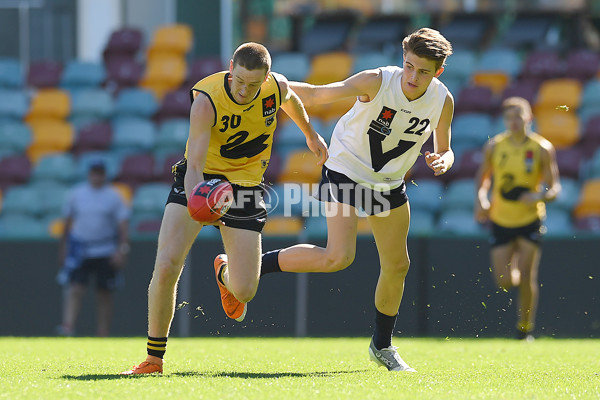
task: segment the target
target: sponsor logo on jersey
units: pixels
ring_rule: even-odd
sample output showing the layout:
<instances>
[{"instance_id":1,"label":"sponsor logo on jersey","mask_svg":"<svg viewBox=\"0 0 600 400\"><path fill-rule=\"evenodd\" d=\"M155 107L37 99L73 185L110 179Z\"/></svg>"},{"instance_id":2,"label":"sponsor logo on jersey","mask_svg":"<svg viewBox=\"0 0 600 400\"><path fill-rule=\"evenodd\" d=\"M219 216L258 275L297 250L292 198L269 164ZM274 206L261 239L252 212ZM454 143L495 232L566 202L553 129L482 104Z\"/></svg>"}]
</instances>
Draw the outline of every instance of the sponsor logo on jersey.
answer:
<instances>
[{"instance_id":1,"label":"sponsor logo on jersey","mask_svg":"<svg viewBox=\"0 0 600 400\"><path fill-rule=\"evenodd\" d=\"M262 99L262 101L263 117L267 117L275 113L276 111L276 103L275 94L274 94Z\"/></svg>"},{"instance_id":2,"label":"sponsor logo on jersey","mask_svg":"<svg viewBox=\"0 0 600 400\"><path fill-rule=\"evenodd\" d=\"M377 122L388 128L390 127L393 119L397 111L387 107L383 106L383 107L377 119Z\"/></svg>"},{"instance_id":3,"label":"sponsor logo on jersey","mask_svg":"<svg viewBox=\"0 0 600 400\"><path fill-rule=\"evenodd\" d=\"M265 118L265 123L266 127L268 127L274 122L275 116L272 116L270 117L266 119Z\"/></svg>"},{"instance_id":4,"label":"sponsor logo on jersey","mask_svg":"<svg viewBox=\"0 0 600 400\"><path fill-rule=\"evenodd\" d=\"M525 156L525 163L526 171L527 173L531 173L533 168L533 159L534 155L532 150L527 150Z\"/></svg>"},{"instance_id":5,"label":"sponsor logo on jersey","mask_svg":"<svg viewBox=\"0 0 600 400\"><path fill-rule=\"evenodd\" d=\"M242 111L245 112L246 112L250 110L254 107L254 104L251 105L247 108Z\"/></svg>"},{"instance_id":6,"label":"sponsor logo on jersey","mask_svg":"<svg viewBox=\"0 0 600 400\"><path fill-rule=\"evenodd\" d=\"M267 160L261 160L261 164L262 168L267 168L269 164L269 159L265 159Z\"/></svg>"}]
</instances>

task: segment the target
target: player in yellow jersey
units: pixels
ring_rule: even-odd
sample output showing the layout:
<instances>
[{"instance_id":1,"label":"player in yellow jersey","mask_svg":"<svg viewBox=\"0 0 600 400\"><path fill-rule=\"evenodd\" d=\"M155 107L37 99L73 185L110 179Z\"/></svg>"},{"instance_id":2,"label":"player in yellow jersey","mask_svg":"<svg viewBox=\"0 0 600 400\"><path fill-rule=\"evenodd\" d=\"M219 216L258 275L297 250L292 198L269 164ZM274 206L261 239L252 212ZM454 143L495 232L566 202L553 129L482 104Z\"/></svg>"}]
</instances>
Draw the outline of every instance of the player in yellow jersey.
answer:
<instances>
[{"instance_id":1,"label":"player in yellow jersey","mask_svg":"<svg viewBox=\"0 0 600 400\"><path fill-rule=\"evenodd\" d=\"M270 71L271 59L268 50L260 44L246 43L237 48L231 60L229 70L212 75L198 82L191 90L192 103L190 115L190 130L184 158L173 167L175 181L167 201L159 235L157 255L153 275L148 292L148 355L145 361L122 374L127 375L136 374L161 373L167 339L175 308L175 293L178 280L183 268L185 258L202 226L191 218L187 211L187 195L198 182L206 179L219 178L230 181L234 190L234 204L220 220L219 226L226 253L215 258L215 269L224 309L228 316L240 321L245 317L246 305L255 295L259 282L261 258L261 231L266 221L266 209L260 184L270 157L277 112L280 106L299 127L306 137L307 145L323 164L328 156L325 142L311 126L302 102L289 86L285 77Z\"/></svg>"},{"instance_id":2,"label":"player in yellow jersey","mask_svg":"<svg viewBox=\"0 0 600 400\"><path fill-rule=\"evenodd\" d=\"M561 189L554 148L550 142L539 135L531 131L532 111L528 101L519 97L510 97L502 103L503 116L506 127L506 131L492 138L484 149L484 159L475 179L478 189L476 193L475 210L476 219L482 223L490 221L492 226L491 253L491 261L495 279L499 287L506 289L517 286L519 291L517 334L520 339L532 340L539 289L537 280L540 257L540 242L545 229L542 223L545 217L545 203L554 200ZM491 202L487 195L491 188Z\"/></svg>"}]
</instances>

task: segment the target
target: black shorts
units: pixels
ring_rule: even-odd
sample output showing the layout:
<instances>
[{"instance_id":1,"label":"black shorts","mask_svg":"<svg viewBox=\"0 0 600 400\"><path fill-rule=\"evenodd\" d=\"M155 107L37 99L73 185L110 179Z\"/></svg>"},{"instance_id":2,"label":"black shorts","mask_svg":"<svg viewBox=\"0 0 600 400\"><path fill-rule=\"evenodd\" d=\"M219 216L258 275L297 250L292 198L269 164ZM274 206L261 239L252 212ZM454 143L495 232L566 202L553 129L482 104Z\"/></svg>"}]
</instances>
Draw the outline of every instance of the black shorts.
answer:
<instances>
[{"instance_id":1,"label":"black shorts","mask_svg":"<svg viewBox=\"0 0 600 400\"><path fill-rule=\"evenodd\" d=\"M227 213L219 219L228 227L261 232L266 222L267 216L267 212L266 205L264 201L264 189L260 186L246 187L238 185L232 183L234 197L234 201ZM174 181L166 203L176 203L187 207L187 200L184 188L184 179L187 168L187 160L184 158L171 167L174 177ZM213 174L204 174L204 180L215 179L229 180L225 176Z\"/></svg>"},{"instance_id":2,"label":"black shorts","mask_svg":"<svg viewBox=\"0 0 600 400\"><path fill-rule=\"evenodd\" d=\"M358 209L364 210L367 215L374 215L400 207L408 201L405 184L393 189L382 191L373 190L365 186L358 184L344 174L331 170L324 166L322 167L322 179L319 185L315 198L321 201L342 203L350 205Z\"/></svg>"},{"instance_id":3,"label":"black shorts","mask_svg":"<svg viewBox=\"0 0 600 400\"><path fill-rule=\"evenodd\" d=\"M70 283L77 283L87 286L90 275L95 274L96 289L99 289L112 291L118 288L122 285L123 280L120 272L111 265L109 257L103 257L99 258L94 258L84 259L79 266L71 271L69 277Z\"/></svg>"},{"instance_id":4,"label":"black shorts","mask_svg":"<svg viewBox=\"0 0 600 400\"><path fill-rule=\"evenodd\" d=\"M532 223L521 227L511 228L503 227L492 222L492 236L490 240L491 247L499 246L507 244L520 237L524 238L538 245L539 245L546 230L545 226L541 222L540 220L537 220Z\"/></svg>"}]
</instances>

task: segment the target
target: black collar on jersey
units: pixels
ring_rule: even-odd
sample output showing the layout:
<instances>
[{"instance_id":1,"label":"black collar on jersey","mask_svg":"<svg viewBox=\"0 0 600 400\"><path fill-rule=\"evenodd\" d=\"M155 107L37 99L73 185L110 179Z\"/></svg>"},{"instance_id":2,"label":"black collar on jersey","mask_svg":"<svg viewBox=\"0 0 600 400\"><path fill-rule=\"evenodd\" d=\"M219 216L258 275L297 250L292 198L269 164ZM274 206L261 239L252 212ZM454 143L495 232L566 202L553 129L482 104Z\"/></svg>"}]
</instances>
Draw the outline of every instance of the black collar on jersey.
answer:
<instances>
[{"instance_id":1,"label":"black collar on jersey","mask_svg":"<svg viewBox=\"0 0 600 400\"><path fill-rule=\"evenodd\" d=\"M230 86L228 80L230 74L231 73L227 72L224 77L224 87L228 96L234 103L238 105L243 105L238 103L237 102L232 95L230 90ZM255 96L248 105L249 104L251 103L259 97L262 88L262 84L261 83L261 87Z\"/></svg>"}]
</instances>

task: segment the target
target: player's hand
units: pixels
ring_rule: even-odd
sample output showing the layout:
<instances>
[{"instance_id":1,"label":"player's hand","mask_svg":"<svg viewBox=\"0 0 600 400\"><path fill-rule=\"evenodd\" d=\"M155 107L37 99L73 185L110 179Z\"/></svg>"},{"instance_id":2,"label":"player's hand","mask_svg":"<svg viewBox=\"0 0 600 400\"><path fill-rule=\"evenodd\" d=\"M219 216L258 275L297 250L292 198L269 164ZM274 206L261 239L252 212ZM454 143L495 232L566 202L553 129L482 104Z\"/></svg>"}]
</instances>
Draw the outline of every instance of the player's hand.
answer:
<instances>
[{"instance_id":1,"label":"player's hand","mask_svg":"<svg viewBox=\"0 0 600 400\"><path fill-rule=\"evenodd\" d=\"M328 150L327 145L324 139L317 133L311 137L307 139L307 146L311 151L319 160L318 165L322 166L328 158Z\"/></svg>"},{"instance_id":2,"label":"player's hand","mask_svg":"<svg viewBox=\"0 0 600 400\"><path fill-rule=\"evenodd\" d=\"M425 160L429 168L430 168L434 171L434 175L437 176L441 175L447 172L448 168L440 154L436 153L432 153L426 150L425 155Z\"/></svg>"},{"instance_id":3,"label":"player's hand","mask_svg":"<svg viewBox=\"0 0 600 400\"><path fill-rule=\"evenodd\" d=\"M483 224L489 221L490 207L489 201L484 204L480 204L482 203L476 200L474 208L475 216L476 221Z\"/></svg>"}]
</instances>

